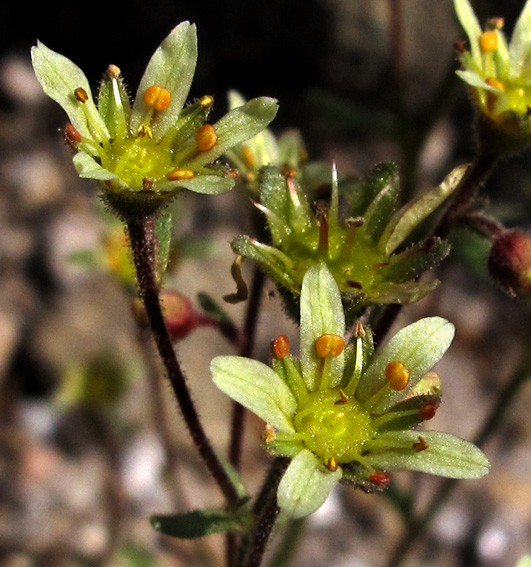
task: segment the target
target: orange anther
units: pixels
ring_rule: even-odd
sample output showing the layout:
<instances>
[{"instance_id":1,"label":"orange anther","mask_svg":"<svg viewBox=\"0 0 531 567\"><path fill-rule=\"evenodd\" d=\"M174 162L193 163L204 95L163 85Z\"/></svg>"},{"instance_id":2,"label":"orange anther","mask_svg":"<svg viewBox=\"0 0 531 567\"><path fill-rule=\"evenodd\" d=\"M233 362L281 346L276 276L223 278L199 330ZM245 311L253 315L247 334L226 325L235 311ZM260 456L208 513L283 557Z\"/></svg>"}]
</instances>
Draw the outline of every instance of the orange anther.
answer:
<instances>
[{"instance_id":1,"label":"orange anther","mask_svg":"<svg viewBox=\"0 0 531 567\"><path fill-rule=\"evenodd\" d=\"M324 334L317 339L316 346L316 352L318 356L322 358L326 358L337 357L344 351L345 345L343 338L341 336L333 334Z\"/></svg>"},{"instance_id":2,"label":"orange anther","mask_svg":"<svg viewBox=\"0 0 531 567\"><path fill-rule=\"evenodd\" d=\"M195 138L197 145L198 149L203 152L209 151L211 149L216 145L218 137L213 125L205 124L198 129Z\"/></svg>"},{"instance_id":3,"label":"orange anther","mask_svg":"<svg viewBox=\"0 0 531 567\"><path fill-rule=\"evenodd\" d=\"M74 95L77 100L82 103L86 103L88 101L89 97L85 89L81 87L79 87L74 90Z\"/></svg>"},{"instance_id":4,"label":"orange anther","mask_svg":"<svg viewBox=\"0 0 531 567\"><path fill-rule=\"evenodd\" d=\"M483 33L480 38L480 48L483 53L488 53L492 52L496 50L498 46L498 39L496 31L492 30L488 30Z\"/></svg>"},{"instance_id":5,"label":"orange anther","mask_svg":"<svg viewBox=\"0 0 531 567\"><path fill-rule=\"evenodd\" d=\"M189 180L194 178L195 174L192 170L182 169L178 169L180 170L175 170L170 172L166 175L166 179L170 181L176 181Z\"/></svg>"},{"instance_id":6,"label":"orange anther","mask_svg":"<svg viewBox=\"0 0 531 567\"><path fill-rule=\"evenodd\" d=\"M199 103L202 107L206 108L210 108L213 106L214 102L214 97L210 95L206 95L199 99Z\"/></svg>"},{"instance_id":7,"label":"orange anther","mask_svg":"<svg viewBox=\"0 0 531 567\"><path fill-rule=\"evenodd\" d=\"M288 336L283 334L284 335L280 335L273 340L271 344L271 348L272 356L276 359L282 359L290 354L290 342Z\"/></svg>"},{"instance_id":8,"label":"orange anther","mask_svg":"<svg viewBox=\"0 0 531 567\"><path fill-rule=\"evenodd\" d=\"M252 169L255 165L255 157L253 153L253 152L249 146L244 145L241 149L242 154L247 166Z\"/></svg>"},{"instance_id":9,"label":"orange anther","mask_svg":"<svg viewBox=\"0 0 531 567\"><path fill-rule=\"evenodd\" d=\"M171 95L167 89L154 85L147 89L144 93L144 101L147 107L151 107L160 112L165 110L169 107L171 100Z\"/></svg>"},{"instance_id":10,"label":"orange anther","mask_svg":"<svg viewBox=\"0 0 531 567\"><path fill-rule=\"evenodd\" d=\"M339 466L336 458L332 457L330 457L327 462L326 466L329 471L332 472L333 472L337 471L338 467Z\"/></svg>"},{"instance_id":11,"label":"orange anther","mask_svg":"<svg viewBox=\"0 0 531 567\"><path fill-rule=\"evenodd\" d=\"M392 390L398 391L402 390L406 388L409 382L410 374L408 369L402 362L398 361L392 361L386 366L385 371L385 376Z\"/></svg>"},{"instance_id":12,"label":"orange anther","mask_svg":"<svg viewBox=\"0 0 531 567\"><path fill-rule=\"evenodd\" d=\"M505 89L504 85L497 79L492 77L490 77L485 79L485 81L488 85L493 87L503 92Z\"/></svg>"},{"instance_id":13,"label":"orange anther","mask_svg":"<svg viewBox=\"0 0 531 567\"><path fill-rule=\"evenodd\" d=\"M436 414L437 409L439 404L436 400L431 400L424 405L420 409L420 415L423 420L429 420L433 418Z\"/></svg>"}]
</instances>

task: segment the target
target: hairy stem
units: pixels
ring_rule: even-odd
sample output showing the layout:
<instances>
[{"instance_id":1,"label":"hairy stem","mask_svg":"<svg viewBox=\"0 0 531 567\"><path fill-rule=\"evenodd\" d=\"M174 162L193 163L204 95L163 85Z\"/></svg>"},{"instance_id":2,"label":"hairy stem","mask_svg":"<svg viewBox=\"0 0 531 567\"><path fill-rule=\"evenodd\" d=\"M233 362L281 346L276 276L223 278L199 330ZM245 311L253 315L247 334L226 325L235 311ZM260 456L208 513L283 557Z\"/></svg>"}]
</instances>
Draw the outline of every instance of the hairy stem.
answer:
<instances>
[{"instance_id":1,"label":"hairy stem","mask_svg":"<svg viewBox=\"0 0 531 567\"><path fill-rule=\"evenodd\" d=\"M229 504L235 503L238 499L238 494L225 469L214 451L201 423L175 352L163 315L154 270L154 249L153 236L151 228L153 219L149 217L145 219L130 218L127 223L128 234L136 270L140 294L143 301L151 330L160 356L166 370L169 381L192 439L198 451L206 466L214 478Z\"/></svg>"}]
</instances>

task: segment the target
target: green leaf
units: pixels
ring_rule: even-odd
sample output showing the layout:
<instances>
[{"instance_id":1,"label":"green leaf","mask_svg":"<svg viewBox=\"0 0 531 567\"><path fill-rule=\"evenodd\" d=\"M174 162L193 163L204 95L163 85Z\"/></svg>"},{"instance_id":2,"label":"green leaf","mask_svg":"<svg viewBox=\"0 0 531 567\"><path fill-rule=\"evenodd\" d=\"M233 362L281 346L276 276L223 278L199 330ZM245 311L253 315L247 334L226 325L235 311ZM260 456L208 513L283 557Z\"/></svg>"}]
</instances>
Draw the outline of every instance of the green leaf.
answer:
<instances>
[{"instance_id":1,"label":"green leaf","mask_svg":"<svg viewBox=\"0 0 531 567\"><path fill-rule=\"evenodd\" d=\"M369 455L364 455L364 463L379 469L387 471L413 470L451 478L466 479L479 478L488 473L490 466L487 458L482 451L473 444L446 433L427 431L391 431L380 434L375 441L377 445L376 450L371 447ZM427 443L427 449L418 451L413 448L413 444L419 442L419 436Z\"/></svg>"},{"instance_id":2,"label":"green leaf","mask_svg":"<svg viewBox=\"0 0 531 567\"><path fill-rule=\"evenodd\" d=\"M310 267L306 273L303 280L301 295L300 355L303 375L307 388L311 391L315 390L322 372L322 361L315 352L315 343L322 334L335 334L344 337L345 331L345 322L340 293L336 282L326 265L322 263ZM332 388L338 385L342 377L344 366L344 352L338 356L330 359L329 387Z\"/></svg>"},{"instance_id":3,"label":"green leaf","mask_svg":"<svg viewBox=\"0 0 531 567\"><path fill-rule=\"evenodd\" d=\"M131 116L130 127L132 132L136 132L150 111L144 101L144 93L150 87L155 85L168 90L171 95L171 101L169 106L166 110L155 115L152 122L152 131L155 139L160 140L166 132L177 120L185 104L190 88L195 70L197 58L197 46L196 27L188 22L182 22L170 32L157 49L151 58L138 88Z\"/></svg>"},{"instance_id":4,"label":"green leaf","mask_svg":"<svg viewBox=\"0 0 531 567\"><path fill-rule=\"evenodd\" d=\"M254 99L224 115L214 126L217 136L217 142L211 150L201 153L186 165L192 169L210 164L220 157L229 149L255 136L270 124L277 114L278 104L276 100L268 97L262 97Z\"/></svg>"},{"instance_id":5,"label":"green leaf","mask_svg":"<svg viewBox=\"0 0 531 567\"><path fill-rule=\"evenodd\" d=\"M433 212L451 195L458 185L466 172L468 165L462 165L457 167L448 174L440 185L430 190L404 206L394 214L380 239L378 246L388 257L408 237L415 227L419 224Z\"/></svg>"},{"instance_id":6,"label":"green leaf","mask_svg":"<svg viewBox=\"0 0 531 567\"><path fill-rule=\"evenodd\" d=\"M235 510L227 510L220 508L216 508L200 510L180 514L162 515L153 515L150 520L154 529L166 535L182 539L194 539L217 533L223 533L231 531L238 532L243 532L248 530L252 525L252 515L246 508L242 507Z\"/></svg>"},{"instance_id":7,"label":"green leaf","mask_svg":"<svg viewBox=\"0 0 531 567\"><path fill-rule=\"evenodd\" d=\"M311 451L304 449L294 457L279 484L277 495L277 500L282 515L292 519L302 518L314 512L324 503L332 489L340 481L343 472L340 467L334 472L329 471Z\"/></svg>"},{"instance_id":8,"label":"green leaf","mask_svg":"<svg viewBox=\"0 0 531 567\"><path fill-rule=\"evenodd\" d=\"M297 409L297 402L290 389L272 369L259 361L235 356L218 356L211 361L211 369L214 383L227 395L253 412L267 423L281 431L295 432L291 419Z\"/></svg>"},{"instance_id":9,"label":"green leaf","mask_svg":"<svg viewBox=\"0 0 531 567\"><path fill-rule=\"evenodd\" d=\"M453 325L446 320L438 317L431 317L422 319L402 329L384 346L361 378L356 391L356 396L361 403L366 402L386 385L385 368L391 361L400 361L406 366L410 374L408 389L400 391L388 390L385 395L380 397L372 411L378 414L384 413L405 397L408 391L415 387L420 380L429 372L447 350L453 338L455 330Z\"/></svg>"},{"instance_id":10,"label":"green leaf","mask_svg":"<svg viewBox=\"0 0 531 567\"><path fill-rule=\"evenodd\" d=\"M109 138L109 133L93 101L89 82L81 69L66 57L49 49L39 41L37 46L32 47L31 53L33 66L37 78L46 94L60 105L68 115L73 125L83 136L103 142ZM78 88L82 88L90 98L83 104L75 98L74 91Z\"/></svg>"}]
</instances>

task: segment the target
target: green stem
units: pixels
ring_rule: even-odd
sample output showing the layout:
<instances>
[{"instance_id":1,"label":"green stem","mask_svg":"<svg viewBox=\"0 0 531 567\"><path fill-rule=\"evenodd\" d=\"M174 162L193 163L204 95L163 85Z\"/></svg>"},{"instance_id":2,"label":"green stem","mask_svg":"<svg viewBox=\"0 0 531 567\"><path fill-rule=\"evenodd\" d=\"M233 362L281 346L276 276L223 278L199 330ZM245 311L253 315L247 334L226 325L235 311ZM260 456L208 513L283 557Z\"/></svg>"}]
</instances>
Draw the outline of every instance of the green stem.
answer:
<instances>
[{"instance_id":1,"label":"green stem","mask_svg":"<svg viewBox=\"0 0 531 567\"><path fill-rule=\"evenodd\" d=\"M297 546L301 540L306 524L306 518L302 518L290 521L284 531L283 538L275 552L269 563L270 567L287 567L291 561L297 549Z\"/></svg>"},{"instance_id":2,"label":"green stem","mask_svg":"<svg viewBox=\"0 0 531 567\"><path fill-rule=\"evenodd\" d=\"M200 420L175 352L172 341L167 329L160 304L159 291L156 281L154 270L154 246L152 228L153 217L141 219L135 217L127 221L128 236L133 254L133 258L136 270L140 294L144 304L152 333L169 380L186 424L193 441L202 459L218 485L229 504L234 504L238 499L238 493L230 478L213 449Z\"/></svg>"},{"instance_id":3,"label":"green stem","mask_svg":"<svg viewBox=\"0 0 531 567\"><path fill-rule=\"evenodd\" d=\"M458 479L446 479L440 486L438 490L421 515L409 522L408 527L394 553L387 564L387 567L394 567L401 565L413 546L424 534L430 523L451 494L458 483ZM496 402L475 439L474 444L481 448L497 430L498 426L502 423L510 405L525 382L531 379L531 361L526 360L524 364L518 369L498 397Z\"/></svg>"}]
</instances>

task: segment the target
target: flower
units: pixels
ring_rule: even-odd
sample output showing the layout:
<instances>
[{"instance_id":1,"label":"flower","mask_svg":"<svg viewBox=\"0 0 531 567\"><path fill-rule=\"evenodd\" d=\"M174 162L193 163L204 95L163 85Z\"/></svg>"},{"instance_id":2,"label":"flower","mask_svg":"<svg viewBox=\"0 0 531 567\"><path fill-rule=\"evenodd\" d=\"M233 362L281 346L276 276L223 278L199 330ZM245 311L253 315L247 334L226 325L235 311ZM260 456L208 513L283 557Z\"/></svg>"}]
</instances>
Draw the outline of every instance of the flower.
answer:
<instances>
[{"instance_id":1,"label":"flower","mask_svg":"<svg viewBox=\"0 0 531 567\"><path fill-rule=\"evenodd\" d=\"M440 185L395 211L399 190L398 168L393 164L381 164L375 168L367 180L358 183L353 187L343 187L350 206L346 220L339 219L339 184L336 170L328 171L331 194L329 202L318 200L313 211L305 191L296 177L270 166L261 169L260 202L255 204L267 219L272 245L266 244L247 236L237 236L231 244L237 254L251 259L261 265L278 284L295 296L299 295L304 274L312 264L324 261L336 279L345 302L356 314L361 307L371 304L411 303L421 299L438 285L438 281L417 281L420 275L440 262L449 253L449 245L436 237L406 248L404 244L414 229L451 195L464 173L465 167L455 168Z\"/></svg>"},{"instance_id":2,"label":"flower","mask_svg":"<svg viewBox=\"0 0 531 567\"><path fill-rule=\"evenodd\" d=\"M182 189L211 194L222 193L232 188L234 180L229 168L211 165L230 148L256 135L272 121L277 111L277 101L268 97L257 98L231 111L213 125L205 123L214 103L213 96L205 96L185 107L197 60L197 42L195 26L184 22L175 27L154 53L141 80L135 100L132 105L118 67L110 65L105 73L95 104L86 76L74 63L40 43L32 49L32 60L36 75L46 94L62 106L72 121L65 127L65 138L74 149L74 165L80 176L101 182L106 201L116 209L119 215L142 214L166 202Z\"/></svg>"},{"instance_id":3,"label":"flower","mask_svg":"<svg viewBox=\"0 0 531 567\"><path fill-rule=\"evenodd\" d=\"M340 481L350 482L367 489L386 487L390 481L389 471L414 470L454 478L476 478L488 473L489 464L484 454L472 444L445 433L420 431L413 428L434 416L440 401L438 379L434 373L427 374L448 348L454 335L454 325L438 317L423 319L401 330L374 357L370 332L358 323L351 343L345 347L345 321L338 287L327 267L323 263L310 267L304 278L301 297L300 360L290 354L288 337L280 336L272 344L272 368L258 361L236 356L216 356L211 365L214 383L224 392L267 422L265 439L267 451L274 454L293 458L279 484L277 496L279 507L285 515L295 518L306 516L321 506L334 486Z\"/></svg>"},{"instance_id":4,"label":"flower","mask_svg":"<svg viewBox=\"0 0 531 567\"><path fill-rule=\"evenodd\" d=\"M531 124L529 120L531 101L531 1L527 1L515 26L509 45L502 31L503 19L495 18L489 20L484 31L480 25L468 0L454 0L454 5L458 18L468 37L470 50L460 46L460 59L463 69L456 72L469 86L472 98L482 115L490 120L490 124L514 142L519 140L528 144L531 140Z\"/></svg>"}]
</instances>

